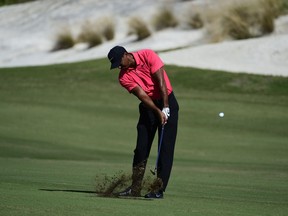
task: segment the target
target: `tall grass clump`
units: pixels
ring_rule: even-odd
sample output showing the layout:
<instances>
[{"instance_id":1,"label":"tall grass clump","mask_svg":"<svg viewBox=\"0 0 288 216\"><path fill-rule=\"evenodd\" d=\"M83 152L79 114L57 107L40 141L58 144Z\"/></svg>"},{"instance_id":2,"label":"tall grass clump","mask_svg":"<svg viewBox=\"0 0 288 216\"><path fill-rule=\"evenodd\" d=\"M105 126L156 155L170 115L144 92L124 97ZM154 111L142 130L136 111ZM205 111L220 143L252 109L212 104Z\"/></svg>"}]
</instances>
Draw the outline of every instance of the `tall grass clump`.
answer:
<instances>
[{"instance_id":1,"label":"tall grass clump","mask_svg":"<svg viewBox=\"0 0 288 216\"><path fill-rule=\"evenodd\" d=\"M162 7L158 12L157 14L153 16L152 20L152 24L156 31L162 30L166 28L176 27L179 24L177 19L172 10L170 7Z\"/></svg>"},{"instance_id":2,"label":"tall grass clump","mask_svg":"<svg viewBox=\"0 0 288 216\"><path fill-rule=\"evenodd\" d=\"M272 15L270 16L278 17L283 14L284 14L285 8L286 7L288 6L288 0L260 0L261 3L266 11L267 11Z\"/></svg>"},{"instance_id":3,"label":"tall grass clump","mask_svg":"<svg viewBox=\"0 0 288 216\"><path fill-rule=\"evenodd\" d=\"M137 41L140 41L150 36L151 34L151 33L146 23L140 18L136 17L133 17L129 19L128 24L129 27L128 31L128 35L135 34L137 37Z\"/></svg>"},{"instance_id":4,"label":"tall grass clump","mask_svg":"<svg viewBox=\"0 0 288 216\"><path fill-rule=\"evenodd\" d=\"M206 10L206 6L205 8L202 8L202 6L197 6L193 5L192 7L188 7L184 10L186 10L183 14L183 22L186 28L193 29L199 29L205 26L204 25L203 15Z\"/></svg>"},{"instance_id":5,"label":"tall grass clump","mask_svg":"<svg viewBox=\"0 0 288 216\"><path fill-rule=\"evenodd\" d=\"M54 46L52 50L52 51L56 51L66 49L68 49L74 46L75 45L75 41L72 34L71 30L67 27L65 28L63 28L56 36L56 41Z\"/></svg>"},{"instance_id":6,"label":"tall grass clump","mask_svg":"<svg viewBox=\"0 0 288 216\"><path fill-rule=\"evenodd\" d=\"M224 30L226 34L227 34L234 39L246 39L261 35L261 28L262 23L259 11L254 11L254 10L253 8L252 10L250 5L239 5L230 9L226 15L222 18L222 26L224 26ZM269 32L273 31L273 19L271 23L271 18L267 16L266 21L267 25L269 22Z\"/></svg>"},{"instance_id":7,"label":"tall grass clump","mask_svg":"<svg viewBox=\"0 0 288 216\"><path fill-rule=\"evenodd\" d=\"M104 40L109 41L114 39L115 35L115 24L113 20L109 18L105 17L96 21L87 21L83 23L81 29L78 39L79 42L83 42L88 44L88 48L91 48L101 44Z\"/></svg>"},{"instance_id":8,"label":"tall grass clump","mask_svg":"<svg viewBox=\"0 0 288 216\"><path fill-rule=\"evenodd\" d=\"M281 7L282 5L282 14L288 14L288 0L283 0Z\"/></svg>"},{"instance_id":9,"label":"tall grass clump","mask_svg":"<svg viewBox=\"0 0 288 216\"><path fill-rule=\"evenodd\" d=\"M196 14L191 14L191 15L187 17L187 21L186 21L189 27L193 29L199 29L203 27L204 25L204 23L200 13L194 13Z\"/></svg>"},{"instance_id":10,"label":"tall grass clump","mask_svg":"<svg viewBox=\"0 0 288 216\"><path fill-rule=\"evenodd\" d=\"M106 17L101 19L97 22L99 23L98 26L100 26L100 32L103 38L108 41L113 40L115 36L115 24L113 20L110 18Z\"/></svg>"},{"instance_id":11,"label":"tall grass clump","mask_svg":"<svg viewBox=\"0 0 288 216\"><path fill-rule=\"evenodd\" d=\"M101 44L103 40L100 32L101 32L98 26L93 23L89 21L86 21L83 25L82 23L81 31L79 35L77 40L80 42L86 43L88 44L88 48L91 48Z\"/></svg>"},{"instance_id":12,"label":"tall grass clump","mask_svg":"<svg viewBox=\"0 0 288 216\"><path fill-rule=\"evenodd\" d=\"M219 7L208 15L206 21L208 23L208 31L211 36L212 41L216 42L229 38L238 40L259 37L273 32L275 27L274 22L275 18L279 16L281 10L282 0L244 0L240 2L235 0L233 1L220 1Z\"/></svg>"}]
</instances>

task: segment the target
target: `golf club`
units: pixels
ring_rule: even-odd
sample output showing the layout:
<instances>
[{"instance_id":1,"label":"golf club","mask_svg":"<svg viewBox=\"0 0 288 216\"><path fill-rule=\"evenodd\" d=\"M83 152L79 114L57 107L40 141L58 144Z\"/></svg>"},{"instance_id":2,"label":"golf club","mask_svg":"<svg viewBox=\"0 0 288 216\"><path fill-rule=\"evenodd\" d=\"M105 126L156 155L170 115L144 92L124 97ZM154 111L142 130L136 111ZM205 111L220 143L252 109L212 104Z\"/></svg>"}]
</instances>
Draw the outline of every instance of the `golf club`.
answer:
<instances>
[{"instance_id":1,"label":"golf club","mask_svg":"<svg viewBox=\"0 0 288 216\"><path fill-rule=\"evenodd\" d=\"M155 175L157 172L158 162L160 154L163 137L164 131L164 123L162 126L160 137L158 148L158 152L155 166L154 171L151 169L150 170L153 175Z\"/></svg>"}]
</instances>

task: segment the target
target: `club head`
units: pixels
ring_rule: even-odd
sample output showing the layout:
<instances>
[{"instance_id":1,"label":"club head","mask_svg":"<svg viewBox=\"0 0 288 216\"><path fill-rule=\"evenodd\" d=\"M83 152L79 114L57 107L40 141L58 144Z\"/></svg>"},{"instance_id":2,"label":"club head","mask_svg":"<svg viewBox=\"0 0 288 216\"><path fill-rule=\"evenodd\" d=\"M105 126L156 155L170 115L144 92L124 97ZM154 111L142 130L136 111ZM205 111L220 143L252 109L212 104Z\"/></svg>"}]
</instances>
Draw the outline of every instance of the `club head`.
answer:
<instances>
[{"instance_id":1,"label":"club head","mask_svg":"<svg viewBox=\"0 0 288 216\"><path fill-rule=\"evenodd\" d=\"M156 173L155 169L154 172L151 168L150 171L154 176Z\"/></svg>"}]
</instances>

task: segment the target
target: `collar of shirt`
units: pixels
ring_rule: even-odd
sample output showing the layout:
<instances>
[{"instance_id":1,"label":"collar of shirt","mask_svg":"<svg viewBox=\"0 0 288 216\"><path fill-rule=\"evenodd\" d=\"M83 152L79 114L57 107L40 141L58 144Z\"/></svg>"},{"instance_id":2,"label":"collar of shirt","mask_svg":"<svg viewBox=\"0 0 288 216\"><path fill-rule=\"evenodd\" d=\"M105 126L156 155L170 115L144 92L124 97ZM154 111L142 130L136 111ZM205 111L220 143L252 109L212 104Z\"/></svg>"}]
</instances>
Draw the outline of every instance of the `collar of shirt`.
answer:
<instances>
[{"instance_id":1,"label":"collar of shirt","mask_svg":"<svg viewBox=\"0 0 288 216\"><path fill-rule=\"evenodd\" d=\"M132 54L135 61L136 67L134 68L135 67L130 67L121 71L125 72L136 71L137 71L137 67L139 66L141 61L139 57L137 52L133 52L129 53Z\"/></svg>"},{"instance_id":2,"label":"collar of shirt","mask_svg":"<svg viewBox=\"0 0 288 216\"><path fill-rule=\"evenodd\" d=\"M133 52L130 54L132 54L136 63L136 68L140 63L140 59L137 52Z\"/></svg>"}]
</instances>

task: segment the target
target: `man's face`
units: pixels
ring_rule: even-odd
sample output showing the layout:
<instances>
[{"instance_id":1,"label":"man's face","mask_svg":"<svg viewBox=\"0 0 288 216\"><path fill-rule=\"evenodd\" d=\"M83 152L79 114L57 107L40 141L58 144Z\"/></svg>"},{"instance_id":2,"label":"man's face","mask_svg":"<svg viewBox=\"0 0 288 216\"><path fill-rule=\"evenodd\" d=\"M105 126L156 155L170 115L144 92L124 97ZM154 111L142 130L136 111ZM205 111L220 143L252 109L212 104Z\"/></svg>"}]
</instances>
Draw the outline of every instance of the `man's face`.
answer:
<instances>
[{"instance_id":1,"label":"man's face","mask_svg":"<svg viewBox=\"0 0 288 216\"><path fill-rule=\"evenodd\" d=\"M124 53L123 57L122 58L121 63L119 67L119 69L125 69L129 68L130 64L130 62L128 57L128 53Z\"/></svg>"}]
</instances>

